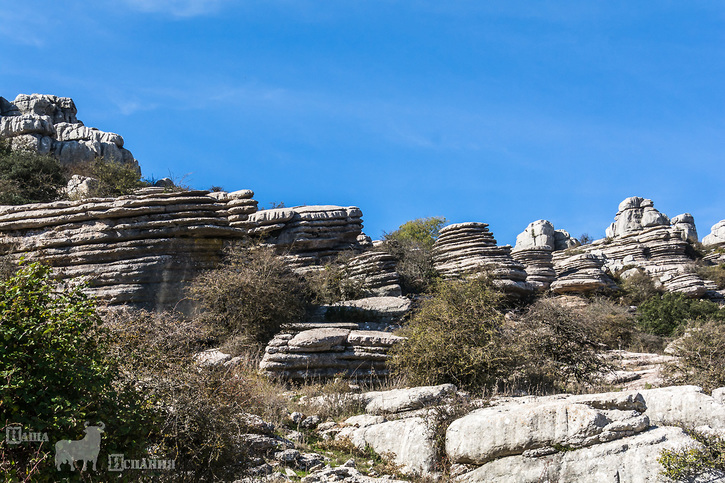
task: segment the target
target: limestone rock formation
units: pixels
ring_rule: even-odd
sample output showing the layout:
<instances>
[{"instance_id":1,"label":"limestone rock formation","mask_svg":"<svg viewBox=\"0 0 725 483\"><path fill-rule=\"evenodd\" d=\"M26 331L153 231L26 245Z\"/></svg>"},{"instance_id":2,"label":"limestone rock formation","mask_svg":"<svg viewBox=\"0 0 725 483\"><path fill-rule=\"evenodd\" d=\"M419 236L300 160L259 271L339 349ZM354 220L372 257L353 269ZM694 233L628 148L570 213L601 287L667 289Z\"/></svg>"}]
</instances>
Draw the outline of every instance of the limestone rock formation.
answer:
<instances>
[{"instance_id":1,"label":"limestone rock formation","mask_svg":"<svg viewBox=\"0 0 725 483\"><path fill-rule=\"evenodd\" d=\"M526 273L522 264L512 258L510 245L498 246L486 223L469 222L449 225L441 229L432 249L434 267L442 277L449 279L467 276L475 276L484 271L488 271L495 279L495 283L504 291L510 294L518 296L528 295L533 292L533 287L526 282Z\"/></svg>"},{"instance_id":2,"label":"limestone rock formation","mask_svg":"<svg viewBox=\"0 0 725 483\"><path fill-rule=\"evenodd\" d=\"M328 327L305 330L297 333L287 332L277 334L267 347L259 368L269 375L288 380L318 379L331 377L340 374L345 374L349 377L384 376L389 374L385 363L389 358L388 352L392 346L403 339L387 332Z\"/></svg>"},{"instance_id":3,"label":"limestone rock formation","mask_svg":"<svg viewBox=\"0 0 725 483\"><path fill-rule=\"evenodd\" d=\"M704 237L702 241L703 245L708 246L725 246L725 220L722 220L712 226L710 234Z\"/></svg>"},{"instance_id":4,"label":"limestone rock formation","mask_svg":"<svg viewBox=\"0 0 725 483\"><path fill-rule=\"evenodd\" d=\"M553 224L546 220L538 220L529 224L525 230L517 236L516 245L511 253L515 260L523 264L527 275L526 281L538 291L546 291L557 277L552 258L552 252L575 247L579 245L578 240L574 239L564 230L555 230Z\"/></svg>"},{"instance_id":5,"label":"limestone rock formation","mask_svg":"<svg viewBox=\"0 0 725 483\"><path fill-rule=\"evenodd\" d=\"M551 291L558 294L569 293L590 293L617 289L616 283L603 269L605 258L592 253L582 253L572 254L565 251L555 252L553 259L553 263L556 274L556 280L550 284Z\"/></svg>"},{"instance_id":6,"label":"limestone rock formation","mask_svg":"<svg viewBox=\"0 0 725 483\"><path fill-rule=\"evenodd\" d=\"M615 238L632 233L640 231L646 228L658 226L665 226L671 224L666 215L662 214L654 208L652 200L646 199L639 197L630 197L621 202L614 221L606 231L607 238Z\"/></svg>"},{"instance_id":7,"label":"limestone rock formation","mask_svg":"<svg viewBox=\"0 0 725 483\"><path fill-rule=\"evenodd\" d=\"M671 225L683 234L681 236L683 240L695 243L699 241L699 240L693 216L689 213L685 213L671 218Z\"/></svg>"},{"instance_id":8,"label":"limestone rock formation","mask_svg":"<svg viewBox=\"0 0 725 483\"><path fill-rule=\"evenodd\" d=\"M671 223L668 217L654 209L652 201L637 197L624 199L620 206L614 222L607 231L608 238L571 250L553 253L553 263L558 276L550 288L558 293L583 292L614 287L610 275L619 273L626 269L638 268L643 270L670 291L680 292L692 297L703 297L710 288L694 271L694 255L690 244L697 236L693 217L687 213L673 218Z\"/></svg>"},{"instance_id":9,"label":"limestone rock formation","mask_svg":"<svg viewBox=\"0 0 725 483\"><path fill-rule=\"evenodd\" d=\"M256 212L245 220L239 220L235 225L249 230L250 234L259 236L268 244L274 246L293 268L303 272L311 267L318 266L335 259L341 252L349 250L360 251L365 247L358 238L362 235L362 211L357 207L345 207L326 205L315 205L290 208L280 208Z\"/></svg>"},{"instance_id":10,"label":"limestone rock formation","mask_svg":"<svg viewBox=\"0 0 725 483\"><path fill-rule=\"evenodd\" d=\"M400 283L400 278L396 270L397 259L389 253L382 251L368 251L352 258L345 263L344 268L350 278L359 281L362 285L364 290L368 291L372 296L383 297L396 297L402 294Z\"/></svg>"},{"instance_id":11,"label":"limestone rock formation","mask_svg":"<svg viewBox=\"0 0 725 483\"><path fill-rule=\"evenodd\" d=\"M202 270L213 268L220 262L225 241L246 237L246 230L231 226L229 213L240 203L253 208L257 205L250 190L244 190L214 198L205 191L166 192L161 188L148 188L141 194L112 198L97 198L82 200L0 207L0 249L14 258L26 257L29 261L41 261L51 265L61 277L84 277L91 283L88 292L111 304L128 303L154 307L176 304L183 296L183 286Z\"/></svg>"},{"instance_id":12,"label":"limestone rock formation","mask_svg":"<svg viewBox=\"0 0 725 483\"><path fill-rule=\"evenodd\" d=\"M29 149L58 158L60 162L66 164L87 161L102 157L109 161L130 164L138 168L138 164L131 152L124 148L124 140L120 135L87 127L77 119L77 109L72 99L50 95L33 94L31 95L19 94L12 103L0 96L0 139L8 139L13 149Z\"/></svg>"},{"instance_id":13,"label":"limestone rock formation","mask_svg":"<svg viewBox=\"0 0 725 483\"><path fill-rule=\"evenodd\" d=\"M451 423L446 433L446 453L453 462L472 464L478 466L454 479L463 482L519 482L558 481L608 482L632 481L653 482L661 481L661 467L656 460L663 449L681 449L694 445L694 441L679 427L695 427L720 433L725 429L725 407L719 399L702 393L700 387L682 386L636 391L571 396L563 395L539 397L505 398L489 407L477 410Z\"/></svg>"}]
</instances>

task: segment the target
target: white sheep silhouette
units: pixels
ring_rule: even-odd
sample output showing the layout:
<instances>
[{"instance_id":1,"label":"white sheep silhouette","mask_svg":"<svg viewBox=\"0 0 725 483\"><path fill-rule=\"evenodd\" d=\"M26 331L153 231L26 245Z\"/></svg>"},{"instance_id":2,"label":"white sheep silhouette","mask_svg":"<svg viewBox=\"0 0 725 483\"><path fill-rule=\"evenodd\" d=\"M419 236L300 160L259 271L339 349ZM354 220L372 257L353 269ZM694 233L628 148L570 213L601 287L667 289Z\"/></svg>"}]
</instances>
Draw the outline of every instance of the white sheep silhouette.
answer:
<instances>
[{"instance_id":1,"label":"white sheep silhouette","mask_svg":"<svg viewBox=\"0 0 725 483\"><path fill-rule=\"evenodd\" d=\"M80 440L62 440L57 442L55 446L55 462L57 470L60 470L62 463L69 463L71 470L75 470L75 461L83 460L83 466L81 471L85 471L87 461L92 461L93 464L92 469L96 472L96 462L100 450L101 434L104 432L105 424L99 421L98 426L89 426L88 422L84 423L86 436Z\"/></svg>"}]
</instances>

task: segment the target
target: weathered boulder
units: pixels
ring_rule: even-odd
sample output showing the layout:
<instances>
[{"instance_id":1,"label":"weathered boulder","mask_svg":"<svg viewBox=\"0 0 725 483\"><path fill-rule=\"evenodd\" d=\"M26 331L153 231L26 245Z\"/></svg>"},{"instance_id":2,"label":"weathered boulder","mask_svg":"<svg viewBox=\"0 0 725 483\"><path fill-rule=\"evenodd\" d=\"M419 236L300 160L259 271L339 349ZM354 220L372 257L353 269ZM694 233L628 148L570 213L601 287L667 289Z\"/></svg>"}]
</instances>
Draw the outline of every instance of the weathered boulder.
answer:
<instances>
[{"instance_id":1,"label":"weathered boulder","mask_svg":"<svg viewBox=\"0 0 725 483\"><path fill-rule=\"evenodd\" d=\"M435 440L434 432L427 421L421 417L413 417L366 426L356 429L346 436L361 450L370 447L378 454L391 455L394 463L400 465L402 472L410 474L428 474L433 471L436 459Z\"/></svg>"},{"instance_id":2,"label":"weathered boulder","mask_svg":"<svg viewBox=\"0 0 725 483\"><path fill-rule=\"evenodd\" d=\"M518 250L537 247L549 247L550 251L554 249L556 242L554 226L550 221L544 220L538 220L529 224L524 231L517 236L514 250Z\"/></svg>"},{"instance_id":3,"label":"weathered boulder","mask_svg":"<svg viewBox=\"0 0 725 483\"><path fill-rule=\"evenodd\" d=\"M703 245L708 246L725 246L725 220L722 220L712 226L710 234L704 237L702 241Z\"/></svg>"},{"instance_id":4,"label":"weathered boulder","mask_svg":"<svg viewBox=\"0 0 725 483\"><path fill-rule=\"evenodd\" d=\"M343 268L350 279L359 281L362 285L362 288L372 296L383 297L393 297L401 295L400 278L396 270L397 259L389 253L382 251L369 251L353 257L345 263Z\"/></svg>"},{"instance_id":5,"label":"weathered boulder","mask_svg":"<svg viewBox=\"0 0 725 483\"><path fill-rule=\"evenodd\" d=\"M96 197L101 183L95 178L77 175L72 175L71 179L68 182L66 188L66 192L69 199L74 200Z\"/></svg>"},{"instance_id":6,"label":"weathered boulder","mask_svg":"<svg viewBox=\"0 0 725 483\"><path fill-rule=\"evenodd\" d=\"M435 386L425 386L410 388L368 392L361 395L361 397L366 403L365 409L368 414L383 414L398 413L422 408L434 404L439 403L444 399L455 394L457 390L456 386L452 384L444 384Z\"/></svg>"},{"instance_id":7,"label":"weathered boulder","mask_svg":"<svg viewBox=\"0 0 725 483\"><path fill-rule=\"evenodd\" d=\"M292 268L302 273L311 269L319 268L326 263L333 261L344 251L360 252L367 248L366 237L362 236L362 211L357 207L344 207L328 205L316 205L264 210L239 220L230 219L232 226L248 229L250 234L262 237L268 246L273 246Z\"/></svg>"},{"instance_id":8,"label":"weathered boulder","mask_svg":"<svg viewBox=\"0 0 725 483\"><path fill-rule=\"evenodd\" d=\"M432 249L434 267L443 278L450 279L460 277L475 277L486 271L492 275L497 286L507 293L514 296L525 296L533 293L533 287L526 282L526 273L522 264L512 258L510 245L496 246L496 241L485 223L468 222L449 225L441 229Z\"/></svg>"},{"instance_id":9,"label":"weathered boulder","mask_svg":"<svg viewBox=\"0 0 725 483\"><path fill-rule=\"evenodd\" d=\"M647 390L577 395L561 395L538 397L504 398L492 401L493 406L475 411L451 423L446 434L446 450L451 461L481 466L456 477L455 482L530 482L549 481L615 482L625 481L662 482L661 467L657 460L662 450L683 449L697 444L680 427L691 427L721 433L725 430L724 406L717 391L712 396L704 395L699 387L683 386ZM722 481L705 478L692 481Z\"/></svg>"},{"instance_id":10,"label":"weathered boulder","mask_svg":"<svg viewBox=\"0 0 725 483\"><path fill-rule=\"evenodd\" d=\"M76 117L77 109L72 99L48 95L35 94L29 95L21 94L11 103L0 97L0 138L8 139L13 149L31 149L43 154L49 154L59 159L61 163L69 164L103 158L107 160L130 165L138 169L138 163L124 146L123 138L119 135L84 126Z\"/></svg>"},{"instance_id":11,"label":"weathered boulder","mask_svg":"<svg viewBox=\"0 0 725 483\"><path fill-rule=\"evenodd\" d=\"M695 243L699 241L694 219L694 217L689 213L685 213L671 218L671 224L674 229L680 231L683 240Z\"/></svg>"},{"instance_id":12,"label":"weathered boulder","mask_svg":"<svg viewBox=\"0 0 725 483\"><path fill-rule=\"evenodd\" d=\"M668 290L683 293L690 297L702 297L711 289L694 271L694 251L690 245L697 237L693 217L687 213L673 218L672 225L667 217L654 209L651 200L635 197L623 200L614 222L607 232L608 238L577 248L554 253L553 259L558 278L550 287L561 294L568 291L585 292L612 287L611 274L619 274L628 269L636 268L644 271Z\"/></svg>"},{"instance_id":13,"label":"weathered boulder","mask_svg":"<svg viewBox=\"0 0 725 483\"><path fill-rule=\"evenodd\" d=\"M386 320L398 320L410 311L412 304L410 299L400 296L383 296L381 297L368 297L354 300L337 302L328 307L324 305L325 309L331 307L336 308L343 307L347 310L360 312L360 316L368 314L375 318Z\"/></svg>"},{"instance_id":14,"label":"weathered boulder","mask_svg":"<svg viewBox=\"0 0 725 483\"><path fill-rule=\"evenodd\" d=\"M571 237L569 233L564 230L555 230L553 224L546 220L538 220L529 224L525 230L517 236L516 245L512 251L512 257L523 265L527 275L526 282L540 292L548 289L557 276L552 257L553 252L579 246L579 241Z\"/></svg>"},{"instance_id":15,"label":"weathered boulder","mask_svg":"<svg viewBox=\"0 0 725 483\"><path fill-rule=\"evenodd\" d=\"M666 226L670 225L670 221L667 216L654 209L652 200L646 199L639 197L630 197L621 202L614 221L606 231L607 238L614 238L655 226Z\"/></svg>"},{"instance_id":16,"label":"weathered boulder","mask_svg":"<svg viewBox=\"0 0 725 483\"><path fill-rule=\"evenodd\" d=\"M556 273L556 280L550 284L551 291L555 293L588 293L605 291L617 289L616 283L604 269L605 258L592 253L576 253L572 254L565 251L555 252L553 259L554 269Z\"/></svg>"}]
</instances>

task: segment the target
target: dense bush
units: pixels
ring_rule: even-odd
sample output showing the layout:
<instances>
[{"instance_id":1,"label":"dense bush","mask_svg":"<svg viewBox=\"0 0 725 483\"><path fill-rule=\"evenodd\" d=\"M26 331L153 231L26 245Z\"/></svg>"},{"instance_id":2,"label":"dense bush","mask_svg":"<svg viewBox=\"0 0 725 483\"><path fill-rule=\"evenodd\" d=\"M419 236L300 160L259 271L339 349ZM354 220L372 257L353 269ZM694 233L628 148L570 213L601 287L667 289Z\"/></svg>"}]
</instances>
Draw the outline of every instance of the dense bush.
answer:
<instances>
[{"instance_id":1,"label":"dense bush","mask_svg":"<svg viewBox=\"0 0 725 483\"><path fill-rule=\"evenodd\" d=\"M395 240L401 242L414 242L423 246L429 249L432 248L435 241L437 239L439 230L448 221L443 217L431 217L408 221L403 224L395 231L385 235L385 240Z\"/></svg>"},{"instance_id":2,"label":"dense bush","mask_svg":"<svg viewBox=\"0 0 725 483\"><path fill-rule=\"evenodd\" d=\"M535 303L522 318L504 317L502 311L503 297L486 277L467 281L441 282L436 285L434 293L414 314L401 334L408 337L406 342L395 347L391 366L395 374L408 377L410 384L437 384L450 382L469 389L518 389L546 391L555 388L564 388L570 381L592 382L607 366L597 353L603 347L597 341L598 333L582 312L567 308L547 299Z\"/></svg>"},{"instance_id":3,"label":"dense bush","mask_svg":"<svg viewBox=\"0 0 725 483\"><path fill-rule=\"evenodd\" d=\"M667 364L665 368L665 379L672 384L692 384L701 386L708 392L716 388L725 386L725 322L717 320L691 322L684 335L673 342L671 346L677 359Z\"/></svg>"},{"instance_id":4,"label":"dense bush","mask_svg":"<svg viewBox=\"0 0 725 483\"><path fill-rule=\"evenodd\" d=\"M312 271L305 274L305 281L309 289L312 302L318 304L330 304L341 301L352 300L364 297L366 293L363 280L351 278L344 264L352 257L352 254L342 254L335 262L326 264L322 270Z\"/></svg>"},{"instance_id":5,"label":"dense bush","mask_svg":"<svg viewBox=\"0 0 725 483\"><path fill-rule=\"evenodd\" d=\"M555 299L544 298L537 301L529 307L520 324L515 331L517 340L512 344L519 352L517 359L523 364L524 374L532 384L543 387L552 386L564 386L571 380L581 383L594 383L608 367L599 353L603 348L601 341L606 338L610 344L622 338L630 330L630 323L627 317L611 305L601 301L583 308L568 307Z\"/></svg>"},{"instance_id":6,"label":"dense bush","mask_svg":"<svg viewBox=\"0 0 725 483\"><path fill-rule=\"evenodd\" d=\"M432 385L451 382L461 387L476 388L493 386L506 376L511 361L504 340L503 330L504 318L499 309L501 297L488 280L482 278L464 282L441 282L436 285L434 295L423 303L420 310L416 311L401 335L408 337L407 341L394 347L391 365L394 373L407 377L410 384L421 385Z\"/></svg>"},{"instance_id":7,"label":"dense bush","mask_svg":"<svg viewBox=\"0 0 725 483\"><path fill-rule=\"evenodd\" d=\"M271 384L260 376L252 365L242 362L231 369L199 366L193 359L193 354L205 348L213 339L209 329L197 321L171 313L156 313L127 309L110 312L105 318L105 325L113 335L113 352L123 357L124 378L136 382L158 413L158 422L149 433L148 442L158 458L175 460L177 473L168 476L170 480L182 479L183 472L192 481L207 481L230 480L242 473L254 455L242 438L244 434L258 431L250 414L262 415L266 420L279 421L286 412L286 401L280 394L283 390Z\"/></svg>"},{"instance_id":8,"label":"dense bush","mask_svg":"<svg viewBox=\"0 0 725 483\"><path fill-rule=\"evenodd\" d=\"M422 293L429 289L436 275L432 261L431 250L441 228L446 221L443 217L432 217L409 221L400 226L396 231L384 235L385 243L383 248L395 257L398 261L396 268L401 280L401 286L404 293Z\"/></svg>"},{"instance_id":9,"label":"dense bush","mask_svg":"<svg viewBox=\"0 0 725 483\"><path fill-rule=\"evenodd\" d=\"M720 264L718 265L704 266L700 266L696 268L696 273L706 280L710 280L714 282L719 290L725 289L725 264Z\"/></svg>"},{"instance_id":10,"label":"dense bush","mask_svg":"<svg viewBox=\"0 0 725 483\"><path fill-rule=\"evenodd\" d=\"M113 197L131 194L135 190L149 185L147 181L142 180L140 171L134 165L98 158L92 161L79 163L73 163L65 168L67 178L75 174L94 178L99 181L96 195L103 197Z\"/></svg>"},{"instance_id":11,"label":"dense bush","mask_svg":"<svg viewBox=\"0 0 725 483\"><path fill-rule=\"evenodd\" d=\"M222 334L234 334L246 337L250 344L264 344L279 330L282 323L298 322L305 313L306 305L306 287L303 280L288 268L282 259L276 256L272 249L259 247L249 248L238 247L227 252L227 262L219 268L200 275L192 284L189 291L190 297L196 304L199 321L217 328Z\"/></svg>"},{"instance_id":12,"label":"dense bush","mask_svg":"<svg viewBox=\"0 0 725 483\"><path fill-rule=\"evenodd\" d=\"M663 291L663 288L658 288L651 276L646 272L642 270L638 270L635 274L619 281L620 292L617 294L622 304L629 305L638 305L656 296L660 296Z\"/></svg>"},{"instance_id":13,"label":"dense bush","mask_svg":"<svg viewBox=\"0 0 725 483\"><path fill-rule=\"evenodd\" d=\"M673 336L683 329L686 320L704 320L712 318L725 318L725 309L721 309L718 305L710 301L691 299L680 293L667 292L661 295L652 297L639 306L637 312L638 325L645 332L661 336Z\"/></svg>"},{"instance_id":14,"label":"dense bush","mask_svg":"<svg viewBox=\"0 0 725 483\"><path fill-rule=\"evenodd\" d=\"M97 327L98 318L94 304L77 288L63 286L53 280L49 268L34 263L22 268L5 282L0 283L0 376L0 421L2 425L21 424L26 430L47 433L50 441L80 438L84 422L105 423L104 449L130 454L143 448L147 431L152 424L152 413L145 409L139 396L131 386L120 382L118 364L106 355L109 340L107 332ZM59 476L49 459L51 447L46 446L38 451L31 444L5 448L0 465L8 474L20 478L30 472L34 481L54 480Z\"/></svg>"},{"instance_id":15,"label":"dense bush","mask_svg":"<svg viewBox=\"0 0 725 483\"><path fill-rule=\"evenodd\" d=\"M0 143L0 204L22 204L54 201L59 198L66 183L61 166L58 161L48 155L42 155L32 151L20 150L13 151L6 145Z\"/></svg>"}]
</instances>

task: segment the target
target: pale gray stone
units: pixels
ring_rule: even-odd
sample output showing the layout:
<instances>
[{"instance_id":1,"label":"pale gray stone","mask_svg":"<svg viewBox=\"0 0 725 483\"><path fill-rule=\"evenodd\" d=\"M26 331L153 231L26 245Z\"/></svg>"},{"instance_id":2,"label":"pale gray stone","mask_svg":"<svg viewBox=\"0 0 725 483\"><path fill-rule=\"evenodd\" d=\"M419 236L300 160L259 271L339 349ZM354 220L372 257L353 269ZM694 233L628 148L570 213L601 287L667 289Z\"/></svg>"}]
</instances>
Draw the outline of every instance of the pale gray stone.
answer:
<instances>
[{"instance_id":1,"label":"pale gray stone","mask_svg":"<svg viewBox=\"0 0 725 483\"><path fill-rule=\"evenodd\" d=\"M469 463L482 464L501 457L520 454L527 450L554 446L581 447L621 438L635 432L641 432L649 426L649 419L637 411L608 410L596 409L587 405L564 401L539 404L527 404L486 408L475 411L451 424L446 433L446 452L451 460L458 463Z\"/></svg>"},{"instance_id":2,"label":"pale gray stone","mask_svg":"<svg viewBox=\"0 0 725 483\"><path fill-rule=\"evenodd\" d=\"M456 390L456 386L452 384L443 384L435 386L426 386L403 389L396 389L385 391L377 391L364 393L360 396L367 402L365 409L368 414L376 414L397 413L417 409L441 402L445 398L455 394Z\"/></svg>"},{"instance_id":3,"label":"pale gray stone","mask_svg":"<svg viewBox=\"0 0 725 483\"><path fill-rule=\"evenodd\" d=\"M477 483L537 483L543 481L594 483L619 483L623 482L654 483L662 481L661 467L657 460L663 449L679 449L693 444L692 440L687 436L681 428L659 427L625 438L571 451L557 452L546 456L536 457L528 457L520 455L506 457L489 462L470 472L456 478L456 482Z\"/></svg>"},{"instance_id":4,"label":"pale gray stone","mask_svg":"<svg viewBox=\"0 0 725 483\"><path fill-rule=\"evenodd\" d=\"M400 466L402 471L409 474L430 474L434 469L436 454L435 450L434 433L424 418L414 417L358 428L349 435L349 439L359 448L363 449L369 445L375 452L382 455L387 454L393 455L393 461Z\"/></svg>"}]
</instances>

